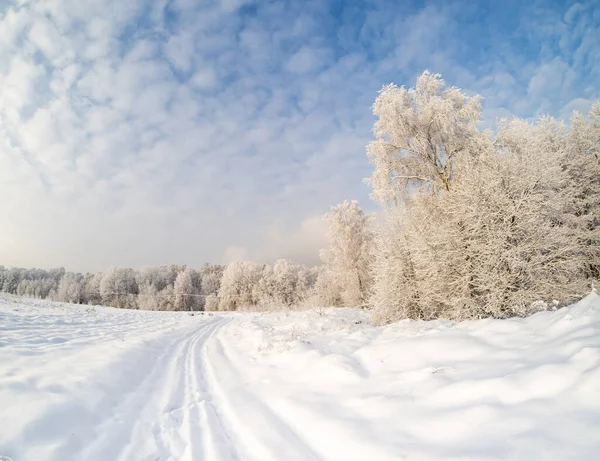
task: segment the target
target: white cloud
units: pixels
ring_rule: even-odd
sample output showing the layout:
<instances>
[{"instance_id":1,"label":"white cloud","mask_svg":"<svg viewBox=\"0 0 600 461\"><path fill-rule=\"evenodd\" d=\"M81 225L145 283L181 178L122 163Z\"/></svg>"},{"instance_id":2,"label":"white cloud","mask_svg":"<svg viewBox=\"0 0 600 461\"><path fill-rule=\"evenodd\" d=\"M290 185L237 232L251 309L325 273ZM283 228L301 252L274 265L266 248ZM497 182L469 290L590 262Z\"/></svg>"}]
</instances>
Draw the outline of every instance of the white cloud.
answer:
<instances>
[{"instance_id":1,"label":"white cloud","mask_svg":"<svg viewBox=\"0 0 600 461\"><path fill-rule=\"evenodd\" d=\"M306 74L314 72L322 68L326 63L329 54L327 50L322 49L318 49L302 46L298 51L291 56L287 63L286 68L288 71L296 74Z\"/></svg>"},{"instance_id":2,"label":"white cloud","mask_svg":"<svg viewBox=\"0 0 600 461\"><path fill-rule=\"evenodd\" d=\"M569 67L562 59L558 58L552 61L542 64L530 80L528 87L528 94L535 98L546 96L550 96L554 92L561 89L567 72Z\"/></svg>"},{"instance_id":3,"label":"white cloud","mask_svg":"<svg viewBox=\"0 0 600 461\"><path fill-rule=\"evenodd\" d=\"M574 111L577 111L584 114L588 113L594 101L582 98L575 98L564 105L559 114L562 119L566 120L570 119Z\"/></svg>"},{"instance_id":4,"label":"white cloud","mask_svg":"<svg viewBox=\"0 0 600 461\"><path fill-rule=\"evenodd\" d=\"M33 23L29 32L29 39L34 46L43 53L48 60L52 61L59 56L61 47L61 37L54 24L48 20L43 18L38 18Z\"/></svg>"},{"instance_id":5,"label":"white cloud","mask_svg":"<svg viewBox=\"0 0 600 461\"><path fill-rule=\"evenodd\" d=\"M209 89L214 87L217 83L217 77L215 72L211 67L207 67L197 71L190 79L190 83L193 88L202 89Z\"/></svg>"},{"instance_id":6,"label":"white cloud","mask_svg":"<svg viewBox=\"0 0 600 461\"><path fill-rule=\"evenodd\" d=\"M36 81L46 73L42 65L36 64L25 56L15 56L11 62L8 71L0 81L0 92L2 103L2 111L12 115L34 102L35 89Z\"/></svg>"},{"instance_id":7,"label":"white cloud","mask_svg":"<svg viewBox=\"0 0 600 461\"><path fill-rule=\"evenodd\" d=\"M233 12L239 8L246 3L247 3L247 0L219 0L222 10L229 13Z\"/></svg>"},{"instance_id":8,"label":"white cloud","mask_svg":"<svg viewBox=\"0 0 600 461\"><path fill-rule=\"evenodd\" d=\"M585 7L580 3L574 3L567 11L565 14L565 21L568 23L573 23L576 19L578 15L585 11Z\"/></svg>"}]
</instances>

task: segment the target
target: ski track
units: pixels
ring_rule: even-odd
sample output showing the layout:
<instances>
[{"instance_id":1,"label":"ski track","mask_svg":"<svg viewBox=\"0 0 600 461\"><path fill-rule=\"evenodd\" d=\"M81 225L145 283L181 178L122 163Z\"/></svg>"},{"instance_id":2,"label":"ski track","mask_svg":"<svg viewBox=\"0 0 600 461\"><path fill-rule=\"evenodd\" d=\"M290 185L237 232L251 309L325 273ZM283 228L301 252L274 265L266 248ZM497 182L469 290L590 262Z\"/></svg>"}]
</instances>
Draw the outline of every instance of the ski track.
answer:
<instances>
[{"instance_id":1,"label":"ski track","mask_svg":"<svg viewBox=\"0 0 600 461\"><path fill-rule=\"evenodd\" d=\"M35 398L32 407L12 436L0 428L0 455L8 455L19 460L51 461L269 461L323 461L305 441L261 399L246 388L244 380L229 356L226 345L215 333L231 319L226 315L189 317L185 314L123 312L102 308L96 310L55 308L4 301L0 315L0 330L3 334L0 350L9 366L4 373L0 367L0 396L6 399L10 392L26 392L22 399ZM6 415L17 415L19 410L16 402ZM47 395L56 397L47 401Z\"/></svg>"},{"instance_id":2,"label":"ski track","mask_svg":"<svg viewBox=\"0 0 600 461\"><path fill-rule=\"evenodd\" d=\"M227 320L219 318L203 325L186 334L172 344L167 353L158 358L152 370L136 388L130 391L113 411L114 417L101 423L96 432L99 438L73 458L88 461L110 459L118 461L192 461L197 460L238 461L238 457L233 453L230 438L223 431L223 425L217 417L203 377L205 366L200 352L205 346L207 340Z\"/></svg>"}]
</instances>

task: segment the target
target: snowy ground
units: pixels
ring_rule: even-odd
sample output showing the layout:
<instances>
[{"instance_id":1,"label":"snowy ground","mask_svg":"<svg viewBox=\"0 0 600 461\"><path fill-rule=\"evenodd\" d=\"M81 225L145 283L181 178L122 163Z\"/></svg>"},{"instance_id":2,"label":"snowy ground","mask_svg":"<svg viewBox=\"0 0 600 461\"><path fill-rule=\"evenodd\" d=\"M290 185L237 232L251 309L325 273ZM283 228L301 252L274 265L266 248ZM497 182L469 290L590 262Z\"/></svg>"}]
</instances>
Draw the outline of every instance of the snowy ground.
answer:
<instances>
[{"instance_id":1,"label":"snowy ground","mask_svg":"<svg viewBox=\"0 0 600 461\"><path fill-rule=\"evenodd\" d=\"M457 325L446 322L406 322L382 328L371 327L365 312L350 310L330 310L283 314L196 315L129 311L0 299L0 453L17 461L164 461L168 460L265 461L506 460L597 460L600 449L600 296L593 294L572 307L523 319L465 322Z\"/></svg>"}]
</instances>

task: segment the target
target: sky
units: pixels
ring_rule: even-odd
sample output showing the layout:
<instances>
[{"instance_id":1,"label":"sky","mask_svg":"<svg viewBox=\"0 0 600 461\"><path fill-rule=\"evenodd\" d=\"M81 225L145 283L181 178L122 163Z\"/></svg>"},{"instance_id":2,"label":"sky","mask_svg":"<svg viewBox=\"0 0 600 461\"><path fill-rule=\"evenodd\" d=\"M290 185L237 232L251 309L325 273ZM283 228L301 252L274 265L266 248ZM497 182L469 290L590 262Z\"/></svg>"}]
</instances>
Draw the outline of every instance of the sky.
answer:
<instances>
[{"instance_id":1,"label":"sky","mask_svg":"<svg viewBox=\"0 0 600 461\"><path fill-rule=\"evenodd\" d=\"M372 105L379 89L386 83L411 86L425 69L442 74L447 83L484 97L482 126L493 127L497 118L515 116L530 118L545 114L568 118L573 109L586 111L600 95L600 1L397 1L94 0L0 0L0 265L28 267L65 267L70 270L95 271L113 265L129 267L175 263L199 267L205 262L227 262L244 258L264 262L283 257L307 264L318 263L318 249L324 245L324 225L319 216L344 199L356 199L368 211L377 210L362 179L371 175L364 148L372 138Z\"/></svg>"}]
</instances>

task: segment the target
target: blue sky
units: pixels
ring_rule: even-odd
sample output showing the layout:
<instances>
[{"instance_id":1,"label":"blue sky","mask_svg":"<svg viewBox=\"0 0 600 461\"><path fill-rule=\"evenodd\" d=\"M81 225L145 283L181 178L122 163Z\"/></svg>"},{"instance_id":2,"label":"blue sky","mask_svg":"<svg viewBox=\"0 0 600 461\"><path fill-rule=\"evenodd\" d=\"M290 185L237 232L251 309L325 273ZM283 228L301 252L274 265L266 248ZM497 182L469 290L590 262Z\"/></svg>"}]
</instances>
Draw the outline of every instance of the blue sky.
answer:
<instances>
[{"instance_id":1,"label":"blue sky","mask_svg":"<svg viewBox=\"0 0 600 461\"><path fill-rule=\"evenodd\" d=\"M493 127L496 119L513 115L529 118L544 113L567 118L573 109L586 110L600 94L600 5L596 2L500 2L302 1L90 0L0 1L0 251L0 264L98 270L112 264L137 267L147 264L222 262L243 258L266 261L285 256L306 263L316 263L325 232L318 216L343 199L358 199L367 210L376 210L361 179L371 175L364 148L371 138L372 102L383 83L411 85L424 69L441 73L447 82L484 97L483 126Z\"/></svg>"}]
</instances>

